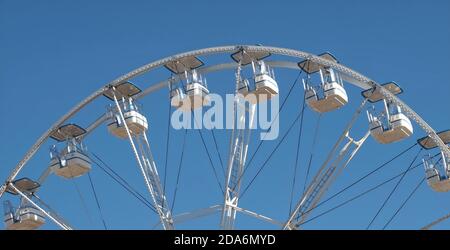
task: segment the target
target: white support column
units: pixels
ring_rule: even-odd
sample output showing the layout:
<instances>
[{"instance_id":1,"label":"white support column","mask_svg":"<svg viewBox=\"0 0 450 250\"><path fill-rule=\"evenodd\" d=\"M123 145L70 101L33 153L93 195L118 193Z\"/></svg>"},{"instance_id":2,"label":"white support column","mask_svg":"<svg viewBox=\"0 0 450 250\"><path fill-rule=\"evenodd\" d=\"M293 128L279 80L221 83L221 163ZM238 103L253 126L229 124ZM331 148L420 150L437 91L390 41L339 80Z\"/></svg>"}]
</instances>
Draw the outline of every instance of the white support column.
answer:
<instances>
[{"instance_id":1,"label":"white support column","mask_svg":"<svg viewBox=\"0 0 450 250\"><path fill-rule=\"evenodd\" d=\"M56 224L60 227L65 230L72 230L72 228L61 221L39 206L26 195L17 188L11 183L9 183L9 187L16 192L36 208L44 214Z\"/></svg>"},{"instance_id":2,"label":"white support column","mask_svg":"<svg viewBox=\"0 0 450 250\"><path fill-rule=\"evenodd\" d=\"M349 136L349 132L366 103L367 99L365 99L356 111L346 128L328 155L326 159L308 187L306 191L297 204L294 210L289 217L284 226L283 229L296 229L300 223L304 221L311 211L317 204L335 179L348 164L368 137L371 132L367 132L361 140L355 141ZM339 147L345 139L349 140L341 147L341 150L337 151ZM351 151L353 145L356 147ZM349 156L347 154L351 152Z\"/></svg>"},{"instance_id":3,"label":"white support column","mask_svg":"<svg viewBox=\"0 0 450 250\"><path fill-rule=\"evenodd\" d=\"M138 137L138 141L141 149L141 154L144 160L144 164L146 171L147 175L147 179L149 179L153 189L156 200L161 211L163 215L164 220L168 224L167 227L173 227L173 220L170 209L161 184L158 172L156 166L147 137L148 136L144 133Z\"/></svg>"},{"instance_id":4,"label":"white support column","mask_svg":"<svg viewBox=\"0 0 450 250\"><path fill-rule=\"evenodd\" d=\"M450 172L449 162L450 158L449 160L445 155L443 151L441 151L441 155L443 164L444 172L445 170L444 174L449 178L450 178L449 174Z\"/></svg>"},{"instance_id":5,"label":"white support column","mask_svg":"<svg viewBox=\"0 0 450 250\"><path fill-rule=\"evenodd\" d=\"M221 220L221 226L223 229L230 230L234 228L234 222L236 218L236 208L238 204L242 179L242 175L247 157L248 146L250 138L251 128L253 127L254 117L256 109L256 104L248 102L249 106L248 112L249 118L249 126L246 127L246 109L245 105L246 101L238 94L238 91L241 80L240 73L241 65L239 62L236 75L236 93L234 103L234 110L233 119L237 120L232 124L234 125L230 141L230 153L227 171L226 173L224 201Z\"/></svg>"},{"instance_id":6,"label":"white support column","mask_svg":"<svg viewBox=\"0 0 450 250\"><path fill-rule=\"evenodd\" d=\"M310 213L316 206L331 185L353 158L370 134L368 131L363 138L358 141L354 141L351 137L347 137L349 141L345 144L334 161L329 166L325 172L316 176L315 180L311 183L301 201L297 204L296 208L285 225L283 229L298 229L300 225L304 222ZM353 150L351 146L354 146Z\"/></svg>"},{"instance_id":7,"label":"white support column","mask_svg":"<svg viewBox=\"0 0 450 250\"><path fill-rule=\"evenodd\" d=\"M34 193L31 195L36 198L37 201L40 205L42 207L47 211L62 224L69 228L73 228L72 229L74 228L66 221L53 209L45 202L38 196Z\"/></svg>"},{"instance_id":8,"label":"white support column","mask_svg":"<svg viewBox=\"0 0 450 250\"><path fill-rule=\"evenodd\" d=\"M252 211L239 207L235 207L235 208L237 211L242 213L260 220L263 221L279 226L283 226L284 225L283 223L266 216L262 215Z\"/></svg>"},{"instance_id":9,"label":"white support column","mask_svg":"<svg viewBox=\"0 0 450 250\"><path fill-rule=\"evenodd\" d=\"M122 110L115 94L114 89L113 94L114 100L124 127L125 128L132 148L136 159L139 166L149 192L154 203L164 229L169 230L174 229L172 220L169 214L165 213L163 209L165 206L160 201L165 199L164 195L156 190L155 189L155 182L159 182L159 178L157 172L151 175L152 168L146 164L150 163L145 160L148 160L142 151L140 156L137 149L130 131L127 124ZM150 176L148 175L150 170ZM151 179L148 177L153 177ZM143 133L145 134L145 130Z\"/></svg>"},{"instance_id":10,"label":"white support column","mask_svg":"<svg viewBox=\"0 0 450 250\"><path fill-rule=\"evenodd\" d=\"M14 168L6 180L0 187L0 199L6 190L8 183L14 180L22 169L49 137L52 131L58 128L87 105L103 94L113 86L117 85L175 60L191 56L203 56L221 53L233 53L240 49L244 48L250 52L267 52L278 55L306 59L324 66L330 67L343 74L345 80L361 88L366 89L377 87L380 88L380 93L395 104L401 107L405 115L417 123L431 138L445 155L447 160L450 161L450 150L447 145L443 142L432 128L412 109L388 90L383 87L379 84L357 72L345 66L306 52L290 49L264 46L244 45L233 45L226 46L207 48L183 53L171 56L149 63L126 74L110 82L83 100L58 120L46 131L38 139ZM235 68L236 63L227 63L225 64L215 65L208 67L203 67L198 71L201 73L211 72L227 68ZM150 93L166 86L167 82L163 82L150 86L135 98L140 98ZM298 69L297 63L289 62L273 62L269 65L273 67L280 67Z\"/></svg>"},{"instance_id":11,"label":"white support column","mask_svg":"<svg viewBox=\"0 0 450 250\"><path fill-rule=\"evenodd\" d=\"M251 127L254 119L254 114L256 109L256 105L250 103L249 114L249 118L250 120L248 129L245 125L246 120L245 117L245 112L235 112L235 114L240 113L232 133L231 142L230 154L226 178L225 195L224 207L222 213L221 225L223 229L229 230L233 229L236 216L236 208L238 204L242 179L241 179L247 156L248 146L251 131ZM246 107L239 107L244 111ZM240 105L238 99L236 105Z\"/></svg>"}]
</instances>

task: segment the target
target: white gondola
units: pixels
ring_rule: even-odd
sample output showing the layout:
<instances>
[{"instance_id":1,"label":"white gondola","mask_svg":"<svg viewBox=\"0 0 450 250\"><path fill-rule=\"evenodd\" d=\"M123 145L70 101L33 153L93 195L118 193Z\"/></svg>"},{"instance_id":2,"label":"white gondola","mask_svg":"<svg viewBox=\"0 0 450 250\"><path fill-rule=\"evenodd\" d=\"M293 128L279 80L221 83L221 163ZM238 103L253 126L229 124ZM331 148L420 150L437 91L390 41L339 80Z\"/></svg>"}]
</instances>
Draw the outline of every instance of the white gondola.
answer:
<instances>
[{"instance_id":1,"label":"white gondola","mask_svg":"<svg viewBox=\"0 0 450 250\"><path fill-rule=\"evenodd\" d=\"M312 60L305 60L297 64L299 67L308 74L307 81L303 80L303 86L305 90L305 101L310 108L319 113L329 112L340 108L348 103L348 98L341 75L331 68L311 61ZM319 55L318 57L337 63L339 61L331 54L327 52ZM320 84L313 86L311 83L311 76L317 73L320 80Z\"/></svg>"},{"instance_id":2,"label":"white gondola","mask_svg":"<svg viewBox=\"0 0 450 250\"><path fill-rule=\"evenodd\" d=\"M427 158L423 159L423 163L425 168L426 179L428 184L434 191L439 192L446 192L450 191L450 181L449 177L450 173L449 169L446 166L446 164L434 163L429 155ZM441 167L446 170L446 175L440 175L438 168L439 168Z\"/></svg>"},{"instance_id":3,"label":"white gondola","mask_svg":"<svg viewBox=\"0 0 450 250\"><path fill-rule=\"evenodd\" d=\"M441 150L441 159L434 162L430 155L426 156L423 160L423 164L425 168L425 173L428 185L436 192L446 192L450 191L450 169L449 167L450 163L450 159L446 158ZM420 146L426 150L430 150L438 147L435 141L430 138L430 136L426 136L417 140L417 141ZM442 141L445 144L450 144L450 130L447 130L436 133L436 134ZM445 175L440 175L440 171L438 169L444 170Z\"/></svg>"},{"instance_id":4,"label":"white gondola","mask_svg":"<svg viewBox=\"0 0 450 250\"><path fill-rule=\"evenodd\" d=\"M75 138L73 138L68 140L65 148L59 153L54 145L50 152L51 158L50 167L55 175L63 177L68 179L75 178L82 176L91 170L91 166L92 164L90 158L86 155L86 151L84 147L81 143L77 142Z\"/></svg>"},{"instance_id":5,"label":"white gondola","mask_svg":"<svg viewBox=\"0 0 450 250\"><path fill-rule=\"evenodd\" d=\"M59 142L65 142L66 144L60 153L54 144L50 151L50 158L51 156L50 167L51 171L57 175L69 179L79 177L91 170L91 162L89 158L86 154L86 149L79 138L86 133L86 130L75 124L67 124L60 127L51 133L50 137Z\"/></svg>"},{"instance_id":6,"label":"white gondola","mask_svg":"<svg viewBox=\"0 0 450 250\"><path fill-rule=\"evenodd\" d=\"M139 112L138 106L130 96L127 100L123 97L119 104L123 113L124 118L128 128L133 135L138 135L144 132L148 129L148 123L146 117ZM119 138L123 139L129 137L125 126L123 123L122 118L116 106L112 105L110 109L111 122L108 124L108 128L109 132Z\"/></svg>"},{"instance_id":7,"label":"white gondola","mask_svg":"<svg viewBox=\"0 0 450 250\"><path fill-rule=\"evenodd\" d=\"M45 223L45 218L43 213L39 210L35 208L28 204L24 204L19 208L15 211L10 202L6 201L4 205L5 209L4 222L7 230L32 230L37 229Z\"/></svg>"},{"instance_id":8,"label":"white gondola","mask_svg":"<svg viewBox=\"0 0 450 250\"><path fill-rule=\"evenodd\" d=\"M184 90L182 86L176 87L171 85L170 99L171 97L171 105L184 111L188 111L196 109L208 104L210 100L209 95L208 97L209 92L206 81L195 69L193 70L184 72L186 80L186 85Z\"/></svg>"},{"instance_id":9,"label":"white gondola","mask_svg":"<svg viewBox=\"0 0 450 250\"><path fill-rule=\"evenodd\" d=\"M367 112L369 122L369 126L370 132L373 138L380 143L385 144L396 142L406 138L413 134L413 128L411 122L407 116L403 114L399 106L384 100L385 107L385 111L378 115L376 115L373 113Z\"/></svg>"},{"instance_id":10,"label":"white gondola","mask_svg":"<svg viewBox=\"0 0 450 250\"><path fill-rule=\"evenodd\" d=\"M252 62L252 65L254 74L254 78L255 88L249 92L255 95L257 102L264 101L270 99L275 96L279 94L279 89L277 83L274 78L274 74L273 70L271 70L269 66L264 63L264 61L259 61L255 62Z\"/></svg>"},{"instance_id":11,"label":"white gondola","mask_svg":"<svg viewBox=\"0 0 450 250\"><path fill-rule=\"evenodd\" d=\"M321 82L320 86L311 86L308 82L303 81L304 85L306 102L310 108L317 112L323 113L331 111L338 109L342 107L348 103L348 97L346 92L344 88L342 79L339 74L330 68L320 68L319 71Z\"/></svg>"},{"instance_id":12,"label":"white gondola","mask_svg":"<svg viewBox=\"0 0 450 250\"><path fill-rule=\"evenodd\" d=\"M253 72L253 80L252 84L246 79L241 79L238 88L238 93L244 96L247 101L254 104L270 99L279 94L279 88L275 78L274 72L263 60L271 55L270 53L261 51L246 51L243 47L231 55L231 57L234 61L242 66L245 66L251 64Z\"/></svg>"},{"instance_id":13,"label":"white gondola","mask_svg":"<svg viewBox=\"0 0 450 250\"><path fill-rule=\"evenodd\" d=\"M279 89L277 83L274 79L274 75L273 71L262 61L253 62L252 60L252 64L254 76L254 84L250 85L249 79L241 79L241 80L238 86L238 93L244 96L245 99L251 103L254 104L268 100L275 96L279 94Z\"/></svg>"}]
</instances>

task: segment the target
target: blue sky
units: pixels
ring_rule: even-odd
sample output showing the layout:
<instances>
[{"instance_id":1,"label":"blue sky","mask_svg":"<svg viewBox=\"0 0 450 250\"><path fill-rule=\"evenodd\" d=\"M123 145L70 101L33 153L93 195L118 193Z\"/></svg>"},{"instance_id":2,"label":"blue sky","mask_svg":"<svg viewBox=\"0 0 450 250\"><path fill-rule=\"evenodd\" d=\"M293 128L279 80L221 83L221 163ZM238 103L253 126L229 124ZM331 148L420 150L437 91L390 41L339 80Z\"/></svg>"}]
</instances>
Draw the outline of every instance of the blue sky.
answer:
<instances>
[{"instance_id":1,"label":"blue sky","mask_svg":"<svg viewBox=\"0 0 450 250\"><path fill-rule=\"evenodd\" d=\"M395 81L405 88L401 98L438 131L449 128L448 99L450 88L448 81L448 59L450 55L450 3L444 0L428 1L218 1L154 1L40 1L0 0L0 108L2 120L0 132L0 179L4 179L40 135L55 121L77 103L109 81L142 65L169 55L205 47L240 44L259 44L296 49L314 53L330 51L344 64L380 82ZM282 220L287 218L298 131L298 124L241 201L242 207ZM176 214L221 203L222 199L197 132L189 131L188 146L174 212ZM70 182L51 175L40 191L41 197L77 228L103 228L86 176ZM114 229L150 229L158 219L155 215L94 166L92 173L108 227ZM306 229L364 229L395 184L392 182L373 192L305 225ZM99 155L144 195L148 196L128 143L109 136L106 126L102 126L84 142L90 151ZM335 193L412 144L424 134L416 125L412 138L390 145L379 145L370 137L359 154L330 189L329 194ZM449 193L437 194L424 184L389 226L393 229L409 228L416 229L449 212ZM150 124L149 136L161 176L164 167L167 115L167 90L162 90L141 101ZM358 88L347 84L350 102L346 107L322 118L312 171L316 169L361 100ZM405 170L419 148L415 148L405 156L318 209L317 214ZM371 228L381 228L424 175L423 169L419 168L408 174ZM302 189L317 114L307 109L304 124L304 138L301 145L297 192ZM167 179L168 198L172 200L183 131L172 131ZM54 143L49 140L28 164L20 176L38 177L49 162L48 148ZM288 100L286 109L280 114L282 135L301 106L302 88L296 88ZM110 102L102 97L70 121L86 126L105 111ZM221 93L230 92L234 86L232 71L208 75L210 90ZM298 72L281 69L277 74L281 100L285 97ZM160 70L133 80L138 87L145 88L170 76L168 72ZM245 186L277 142L265 142L244 182ZM219 216L211 216L196 221L180 224L178 228L214 228L218 224ZM239 214L238 228L273 228L273 226ZM227 153L228 131L216 131L223 159ZM367 128L366 118L361 115L355 133L360 136ZM209 131L204 132L213 157L217 158ZM250 146L250 153L254 152L257 142L255 137ZM55 225L50 222L43 228L56 229ZM436 228L449 228L449 221ZM221 167L215 158L216 168Z\"/></svg>"}]
</instances>

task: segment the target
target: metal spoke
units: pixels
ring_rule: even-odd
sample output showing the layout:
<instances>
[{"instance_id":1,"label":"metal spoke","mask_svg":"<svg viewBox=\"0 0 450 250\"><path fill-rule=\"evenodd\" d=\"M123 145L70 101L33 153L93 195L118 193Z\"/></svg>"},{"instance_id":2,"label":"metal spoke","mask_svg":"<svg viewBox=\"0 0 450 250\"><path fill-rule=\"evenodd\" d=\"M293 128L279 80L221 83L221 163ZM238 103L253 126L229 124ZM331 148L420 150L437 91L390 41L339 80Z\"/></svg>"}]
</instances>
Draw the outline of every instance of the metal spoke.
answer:
<instances>
[{"instance_id":1,"label":"metal spoke","mask_svg":"<svg viewBox=\"0 0 450 250\"><path fill-rule=\"evenodd\" d=\"M112 89L116 106L138 165L150 195L152 203L134 193L137 198L157 212L161 223L164 229L173 229L172 211L175 202L176 190L171 210L165 196L169 153L170 129L168 128L165 147L166 151L163 182L161 182L146 133L135 134L129 129L116 95L116 89L121 84L143 74L177 61L192 57L234 53L240 50L253 53L266 53L280 56L280 58L289 57L295 60L267 61L267 64L274 68L283 68L299 70L298 58L338 71L344 80L364 90L370 89L377 90L384 101L397 105L407 117L416 123L437 146L441 153L446 173L450 173L450 149L429 125L413 110L387 88L382 86L371 79L339 63L306 52L290 49L264 46L244 45L231 45L201 49L170 56L151 62L129 72L106 84L77 104L55 122L39 137L15 166L0 187L0 199L6 191L14 191L32 204L63 229L72 229L69 225L63 222L55 213L39 203L35 203L37 196L33 193L33 201L28 191L24 192L19 185L14 186L18 175L53 133L75 117L89 105ZM257 147L246 167L247 153L250 135L249 131L236 129L233 133L230 142L231 147L227 166L224 166L215 134L211 131L217 153L225 178L223 189L209 151L200 130L199 133L207 153L217 181L224 195L224 202L222 210L222 228L232 229L237 211L249 214L253 213L238 207L238 200L243 197L256 178L267 164L279 145L272 152L250 183L241 194L241 179L261 146L262 142ZM345 131L334 147L292 212L289 219L283 226L287 229L293 229L303 224L310 211L324 203L319 201L333 180L347 165L367 138L367 133L359 142L349 136L350 125ZM230 69L241 69L241 63L228 62L220 64L206 65L198 69L199 73L203 74ZM135 101L165 87L170 83L168 79L148 86L139 93L132 96ZM90 124L85 134L76 139L84 139L109 119L108 114L103 114ZM295 187L301 137L302 123L300 130L291 194L290 211ZM37 182L41 185L52 172L52 168L47 168ZM99 211L100 207L98 198L91 180L91 185ZM281 106L280 113L296 82L294 82L286 98ZM336 153L344 139L348 139L340 152ZM182 159L181 158L177 179L177 186L180 176ZM384 203L369 225L374 221L385 205ZM385 202L389 199L401 181L402 177ZM308 169L308 176L312 160L311 154ZM169 102L169 123L171 106ZM412 169L411 164L406 172ZM434 222L424 228L431 227ZM396 216L397 212L386 225ZM306 176L305 187L308 180Z\"/></svg>"},{"instance_id":2,"label":"metal spoke","mask_svg":"<svg viewBox=\"0 0 450 250\"><path fill-rule=\"evenodd\" d=\"M9 187L16 192L23 198L28 202L34 206L35 208L39 210L49 218L56 224L60 227L65 230L72 230L72 228L68 225L60 220L55 216L51 214L52 213L45 210L39 206L26 195L17 188L11 183L9 183Z\"/></svg>"}]
</instances>

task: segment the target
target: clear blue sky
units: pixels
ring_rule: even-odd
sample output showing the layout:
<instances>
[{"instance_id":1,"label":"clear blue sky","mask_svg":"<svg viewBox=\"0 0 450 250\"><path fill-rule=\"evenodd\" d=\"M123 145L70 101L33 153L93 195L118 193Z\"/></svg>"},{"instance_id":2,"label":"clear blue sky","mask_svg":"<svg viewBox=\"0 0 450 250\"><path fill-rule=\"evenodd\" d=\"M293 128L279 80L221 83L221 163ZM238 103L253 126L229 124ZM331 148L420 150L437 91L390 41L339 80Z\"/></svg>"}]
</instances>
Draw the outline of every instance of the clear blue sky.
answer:
<instances>
[{"instance_id":1,"label":"clear blue sky","mask_svg":"<svg viewBox=\"0 0 450 250\"><path fill-rule=\"evenodd\" d=\"M449 129L450 125L448 97L450 93L448 75L450 51L450 1L426 1L214 1L102 1L42 1L0 0L0 114L2 118L0 133L0 179L4 179L38 137L55 121L77 103L109 81L144 64L172 54L205 47L238 44L259 44L297 49L315 53L330 51L344 64L380 82L395 80L406 90L400 97L437 130ZM298 123L284 143L240 202L243 207L283 221L287 218L298 131ZM188 145L174 214L222 203L222 199L197 132L192 130L188 135ZM103 228L86 176L70 182L51 175L39 194L76 228ZM151 228L158 218L94 166L92 174L108 228L114 229ZM364 229L394 185L392 182L377 190L304 226L309 229ZM89 150L99 155L146 196L144 184L127 143L109 135L103 125L85 141ZM450 211L450 194L437 194L424 184L388 228L418 228ZM329 191L334 193L365 174L410 145L424 133L415 125L415 134L410 139L383 147L370 138L359 154ZM150 124L149 136L161 175L163 175L167 113L167 90L145 98L142 103ZM346 84L350 98L349 106L322 119L312 172L316 169L361 100L359 90ZM405 156L315 211L324 211L406 169L419 149L415 148ZM381 228L424 175L424 169L420 168L407 175L397 191L371 228ZM297 193L302 190L313 129L317 115L309 110L305 114L304 133L301 148ZM172 200L182 136L182 131L172 131L168 172L168 198ZM48 141L28 164L20 176L38 177L49 162L48 149L53 142ZM285 131L300 107L302 92L296 87L281 116L281 135ZM101 99L74 118L73 122L86 126L103 112L109 101ZM208 76L211 91L225 91L233 88L232 71ZM264 143L244 181L244 188L275 145L277 141ZM282 100L297 73L281 69L277 74ZM214 228L219 223L218 215L180 225L179 228ZM137 78L134 83L143 88L168 77L169 73L162 71ZM238 228L272 228L274 227L239 214ZM226 158L228 141L227 132L217 131L222 158ZM354 132L360 136L367 128L366 118L362 115ZM203 131L217 166L220 169L209 131ZM49 222L43 228L56 229L55 225ZM258 143L254 140L250 146L250 154ZM450 227L450 222L440 224L441 229ZM83 206L76 188L82 193Z\"/></svg>"}]
</instances>

